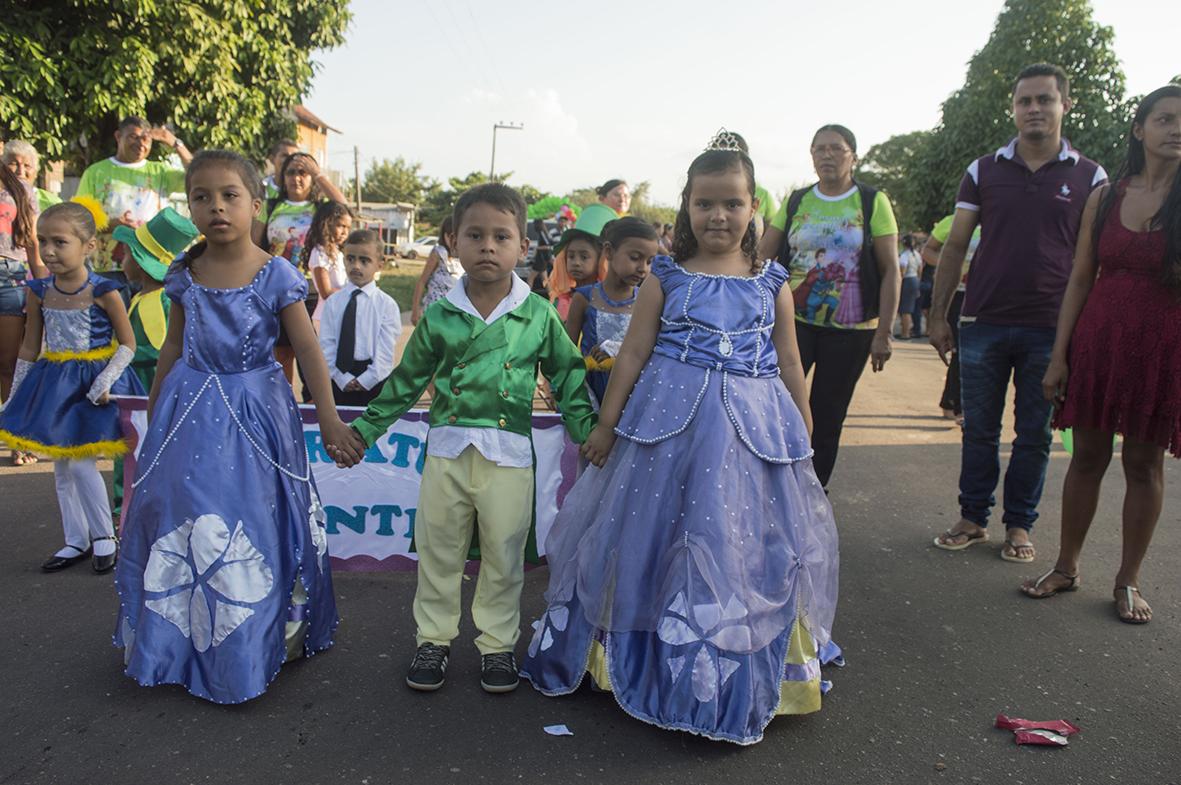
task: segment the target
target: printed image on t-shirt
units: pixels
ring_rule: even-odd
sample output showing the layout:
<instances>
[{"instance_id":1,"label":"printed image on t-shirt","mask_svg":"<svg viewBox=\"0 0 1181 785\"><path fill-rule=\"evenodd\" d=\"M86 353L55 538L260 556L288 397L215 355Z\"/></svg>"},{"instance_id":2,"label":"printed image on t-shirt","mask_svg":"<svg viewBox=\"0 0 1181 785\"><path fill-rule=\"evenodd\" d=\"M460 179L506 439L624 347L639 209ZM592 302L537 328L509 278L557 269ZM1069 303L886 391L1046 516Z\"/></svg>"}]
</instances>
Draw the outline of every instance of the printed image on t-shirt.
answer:
<instances>
[{"instance_id":1,"label":"printed image on t-shirt","mask_svg":"<svg viewBox=\"0 0 1181 785\"><path fill-rule=\"evenodd\" d=\"M838 197L825 197L815 187L803 197L787 231L790 254L788 267L797 319L818 326L842 328L871 329L877 327L877 319L865 319L860 280L860 259L864 234L860 194L856 188ZM872 238L897 233L897 226L889 200L880 191L875 198L871 226ZM778 229L786 222L786 201L771 224Z\"/></svg>"},{"instance_id":2,"label":"printed image on t-shirt","mask_svg":"<svg viewBox=\"0 0 1181 785\"><path fill-rule=\"evenodd\" d=\"M305 240L311 225L316 205L310 202L299 203L284 202L277 204L267 221L267 247L272 256L280 256L299 266L301 259Z\"/></svg>"},{"instance_id":3,"label":"printed image on t-shirt","mask_svg":"<svg viewBox=\"0 0 1181 785\"><path fill-rule=\"evenodd\" d=\"M101 203L108 219L121 221L133 227L144 224L166 206L170 194L184 191L184 172L159 161L144 161L134 165L121 164L112 158L93 164L84 172L79 184L78 195L92 197ZM93 258L95 271L107 271L118 267L125 252L124 247L108 231L100 234L97 250Z\"/></svg>"}]
</instances>

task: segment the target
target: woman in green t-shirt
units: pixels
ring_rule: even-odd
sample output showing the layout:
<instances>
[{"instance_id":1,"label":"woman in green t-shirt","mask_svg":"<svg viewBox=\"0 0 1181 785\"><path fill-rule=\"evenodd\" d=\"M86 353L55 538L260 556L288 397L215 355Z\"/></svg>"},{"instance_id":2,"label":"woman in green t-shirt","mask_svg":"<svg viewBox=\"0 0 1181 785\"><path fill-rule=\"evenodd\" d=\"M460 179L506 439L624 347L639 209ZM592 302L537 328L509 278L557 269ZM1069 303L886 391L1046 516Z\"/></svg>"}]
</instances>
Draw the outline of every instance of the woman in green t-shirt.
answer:
<instances>
[{"instance_id":1,"label":"woman in green t-shirt","mask_svg":"<svg viewBox=\"0 0 1181 785\"><path fill-rule=\"evenodd\" d=\"M283 257L298 267L302 254L303 246L317 206L324 201L346 202L344 195L320 169L314 157L305 152L297 152L288 156L283 163L278 176L279 191L277 196L267 201L254 229L254 241L273 256ZM294 351L285 332L281 328L274 350L275 358L280 362L289 381L294 382ZM306 304L310 316L314 310L317 300L315 286L310 286Z\"/></svg>"},{"instance_id":2,"label":"woman in green t-shirt","mask_svg":"<svg viewBox=\"0 0 1181 785\"><path fill-rule=\"evenodd\" d=\"M891 357L891 325L899 300L900 277L897 246L898 229L892 208L884 192L863 195L852 174L856 160L856 141L852 132L840 125L825 125L814 134L811 151L819 182L785 200L766 229L759 248L761 258L777 258L788 270L796 308L796 334L806 374L815 365L810 400L814 422L814 466L821 483L827 487L834 466L844 418L867 359L877 373Z\"/></svg>"}]
</instances>

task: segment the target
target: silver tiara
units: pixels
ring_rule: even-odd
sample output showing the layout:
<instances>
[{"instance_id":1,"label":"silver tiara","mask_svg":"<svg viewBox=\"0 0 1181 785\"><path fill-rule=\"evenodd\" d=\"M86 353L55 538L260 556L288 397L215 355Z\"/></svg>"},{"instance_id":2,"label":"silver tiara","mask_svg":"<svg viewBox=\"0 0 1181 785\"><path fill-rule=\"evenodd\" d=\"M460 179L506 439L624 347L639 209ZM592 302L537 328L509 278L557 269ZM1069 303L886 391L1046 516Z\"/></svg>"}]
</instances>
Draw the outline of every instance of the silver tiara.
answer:
<instances>
[{"instance_id":1,"label":"silver tiara","mask_svg":"<svg viewBox=\"0 0 1181 785\"><path fill-rule=\"evenodd\" d=\"M743 152L742 146L739 144L738 137L733 133L721 127L711 140L706 149L707 151L718 150L736 152Z\"/></svg>"}]
</instances>

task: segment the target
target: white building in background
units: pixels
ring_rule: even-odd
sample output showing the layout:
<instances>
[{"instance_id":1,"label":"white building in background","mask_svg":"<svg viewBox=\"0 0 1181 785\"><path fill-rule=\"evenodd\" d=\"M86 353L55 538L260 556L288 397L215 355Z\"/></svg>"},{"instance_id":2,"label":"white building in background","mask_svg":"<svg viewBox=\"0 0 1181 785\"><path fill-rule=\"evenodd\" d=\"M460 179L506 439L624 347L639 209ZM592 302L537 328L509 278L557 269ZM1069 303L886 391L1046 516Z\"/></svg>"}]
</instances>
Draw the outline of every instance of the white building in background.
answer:
<instances>
[{"instance_id":1,"label":"white building in background","mask_svg":"<svg viewBox=\"0 0 1181 785\"><path fill-rule=\"evenodd\" d=\"M402 243L414 240L414 228L417 206L409 203L362 202L360 215L354 225L360 227L378 229L382 234L386 247L385 251L387 256L394 256L396 247Z\"/></svg>"}]
</instances>

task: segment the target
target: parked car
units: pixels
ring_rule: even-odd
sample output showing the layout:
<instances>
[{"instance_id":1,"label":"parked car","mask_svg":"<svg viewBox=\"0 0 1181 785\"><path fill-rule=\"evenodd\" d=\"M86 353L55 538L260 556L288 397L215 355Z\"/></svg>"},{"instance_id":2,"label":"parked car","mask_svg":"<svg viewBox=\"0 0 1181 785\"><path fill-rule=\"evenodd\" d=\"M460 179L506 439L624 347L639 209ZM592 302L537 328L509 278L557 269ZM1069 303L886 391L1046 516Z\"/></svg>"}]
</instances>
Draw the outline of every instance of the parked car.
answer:
<instances>
[{"instance_id":1,"label":"parked car","mask_svg":"<svg viewBox=\"0 0 1181 785\"><path fill-rule=\"evenodd\" d=\"M401 243L397 248L399 256L410 259L415 259L428 256L433 248L438 244L438 236L429 236L410 242Z\"/></svg>"}]
</instances>

